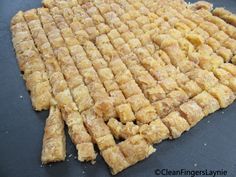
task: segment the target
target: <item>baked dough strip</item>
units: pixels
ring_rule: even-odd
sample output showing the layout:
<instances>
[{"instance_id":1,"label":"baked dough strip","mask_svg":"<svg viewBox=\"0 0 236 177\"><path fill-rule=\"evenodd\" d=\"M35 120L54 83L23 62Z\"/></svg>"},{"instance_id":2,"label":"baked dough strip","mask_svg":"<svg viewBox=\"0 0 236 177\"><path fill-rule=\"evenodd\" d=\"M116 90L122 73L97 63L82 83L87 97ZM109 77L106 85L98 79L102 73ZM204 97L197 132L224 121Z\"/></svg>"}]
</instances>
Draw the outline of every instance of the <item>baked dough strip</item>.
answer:
<instances>
[{"instance_id":1,"label":"baked dough strip","mask_svg":"<svg viewBox=\"0 0 236 177\"><path fill-rule=\"evenodd\" d=\"M223 8L215 8L212 12L213 15L217 16L222 19L228 23L234 25L232 26L236 26L236 18L235 14L234 14L227 10Z\"/></svg>"},{"instance_id":2,"label":"baked dough strip","mask_svg":"<svg viewBox=\"0 0 236 177\"><path fill-rule=\"evenodd\" d=\"M49 115L46 121L46 123L44 131L43 144L42 149L41 160L43 164L45 164L51 162L64 161L66 156L66 139L64 131L64 124L61 113L58 107L56 106L51 106L50 109Z\"/></svg>"}]
</instances>

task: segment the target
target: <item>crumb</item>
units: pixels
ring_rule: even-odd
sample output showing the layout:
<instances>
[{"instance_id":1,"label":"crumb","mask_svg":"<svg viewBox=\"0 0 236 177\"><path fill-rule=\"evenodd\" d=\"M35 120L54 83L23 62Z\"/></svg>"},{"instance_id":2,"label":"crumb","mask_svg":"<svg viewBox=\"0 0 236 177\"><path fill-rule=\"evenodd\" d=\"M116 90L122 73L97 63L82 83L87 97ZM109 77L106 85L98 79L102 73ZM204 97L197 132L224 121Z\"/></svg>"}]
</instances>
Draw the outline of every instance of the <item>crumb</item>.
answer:
<instances>
[{"instance_id":1,"label":"crumb","mask_svg":"<svg viewBox=\"0 0 236 177\"><path fill-rule=\"evenodd\" d=\"M220 113L224 114L224 111L223 111Z\"/></svg>"},{"instance_id":2,"label":"crumb","mask_svg":"<svg viewBox=\"0 0 236 177\"><path fill-rule=\"evenodd\" d=\"M194 167L197 167L197 163L194 163Z\"/></svg>"},{"instance_id":3,"label":"crumb","mask_svg":"<svg viewBox=\"0 0 236 177\"><path fill-rule=\"evenodd\" d=\"M66 159L67 162L69 162L69 159Z\"/></svg>"},{"instance_id":4,"label":"crumb","mask_svg":"<svg viewBox=\"0 0 236 177\"><path fill-rule=\"evenodd\" d=\"M208 120L207 123L210 123L210 120Z\"/></svg>"},{"instance_id":5,"label":"crumb","mask_svg":"<svg viewBox=\"0 0 236 177\"><path fill-rule=\"evenodd\" d=\"M42 168L43 166L41 163L40 167Z\"/></svg>"},{"instance_id":6,"label":"crumb","mask_svg":"<svg viewBox=\"0 0 236 177\"><path fill-rule=\"evenodd\" d=\"M71 153L68 157L70 157L68 158L72 157L72 155Z\"/></svg>"},{"instance_id":7,"label":"crumb","mask_svg":"<svg viewBox=\"0 0 236 177\"><path fill-rule=\"evenodd\" d=\"M77 156L74 156L74 159L77 159Z\"/></svg>"},{"instance_id":8,"label":"crumb","mask_svg":"<svg viewBox=\"0 0 236 177\"><path fill-rule=\"evenodd\" d=\"M97 162L94 160L90 162L92 163L91 164L93 165Z\"/></svg>"},{"instance_id":9,"label":"crumb","mask_svg":"<svg viewBox=\"0 0 236 177\"><path fill-rule=\"evenodd\" d=\"M6 131L5 130L5 134L8 134L10 132Z\"/></svg>"},{"instance_id":10,"label":"crumb","mask_svg":"<svg viewBox=\"0 0 236 177\"><path fill-rule=\"evenodd\" d=\"M82 171L82 174L85 174L85 171Z\"/></svg>"},{"instance_id":11,"label":"crumb","mask_svg":"<svg viewBox=\"0 0 236 177\"><path fill-rule=\"evenodd\" d=\"M20 95L20 99L23 99L23 97L24 96Z\"/></svg>"},{"instance_id":12,"label":"crumb","mask_svg":"<svg viewBox=\"0 0 236 177\"><path fill-rule=\"evenodd\" d=\"M207 146L207 143L204 143L204 146Z\"/></svg>"},{"instance_id":13,"label":"crumb","mask_svg":"<svg viewBox=\"0 0 236 177\"><path fill-rule=\"evenodd\" d=\"M49 168L50 167L53 165L49 164Z\"/></svg>"}]
</instances>

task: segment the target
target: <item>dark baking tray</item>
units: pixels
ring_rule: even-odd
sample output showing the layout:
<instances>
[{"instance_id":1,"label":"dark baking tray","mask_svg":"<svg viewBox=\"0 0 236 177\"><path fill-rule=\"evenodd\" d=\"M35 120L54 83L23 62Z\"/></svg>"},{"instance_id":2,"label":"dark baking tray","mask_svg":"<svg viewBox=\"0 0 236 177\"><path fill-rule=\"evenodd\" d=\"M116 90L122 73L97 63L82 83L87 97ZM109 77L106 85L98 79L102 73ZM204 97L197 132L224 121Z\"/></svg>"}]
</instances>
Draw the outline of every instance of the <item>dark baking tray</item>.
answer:
<instances>
[{"instance_id":1,"label":"dark baking tray","mask_svg":"<svg viewBox=\"0 0 236 177\"><path fill-rule=\"evenodd\" d=\"M95 166L88 163L81 163L74 159L76 155L76 151L69 138L67 138L67 161L45 166L41 165L40 158L44 125L48 112L46 111L38 113L34 111L31 106L30 99L17 65L11 41L11 34L9 30L9 25L11 17L19 10L25 10L41 6L41 0L1 0L0 3L0 177L106 177L111 176L108 167L99 155ZM118 174L117 177L151 177L158 176L154 170L161 169L178 170L182 169L191 170L227 170L227 176L236 177L236 102L226 109L217 111L217 112L207 117L188 132L183 134L179 139L173 141L167 140L160 144L156 145L157 151L147 159L133 166ZM223 6L236 13L236 1L228 0L217 0L211 1L216 6Z\"/></svg>"}]
</instances>

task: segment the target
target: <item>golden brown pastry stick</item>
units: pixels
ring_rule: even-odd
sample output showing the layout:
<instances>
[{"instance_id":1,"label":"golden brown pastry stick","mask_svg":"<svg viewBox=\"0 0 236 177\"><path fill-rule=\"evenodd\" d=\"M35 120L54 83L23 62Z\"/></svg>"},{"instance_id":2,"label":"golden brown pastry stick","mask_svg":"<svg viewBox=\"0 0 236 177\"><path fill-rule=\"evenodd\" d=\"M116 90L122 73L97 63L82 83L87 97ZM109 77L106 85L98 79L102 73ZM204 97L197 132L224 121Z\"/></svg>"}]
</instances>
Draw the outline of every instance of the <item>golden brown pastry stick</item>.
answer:
<instances>
[{"instance_id":1,"label":"golden brown pastry stick","mask_svg":"<svg viewBox=\"0 0 236 177\"><path fill-rule=\"evenodd\" d=\"M236 15L227 10L223 8L216 8L212 11L213 15L215 15L221 18L226 21L226 22L235 26L236 26Z\"/></svg>"},{"instance_id":2,"label":"golden brown pastry stick","mask_svg":"<svg viewBox=\"0 0 236 177\"><path fill-rule=\"evenodd\" d=\"M41 160L43 164L46 164L51 162L64 161L66 156L66 146L64 128L64 124L61 113L58 107L56 106L51 106L50 109L49 115L46 121L44 132L43 143L41 156Z\"/></svg>"}]
</instances>

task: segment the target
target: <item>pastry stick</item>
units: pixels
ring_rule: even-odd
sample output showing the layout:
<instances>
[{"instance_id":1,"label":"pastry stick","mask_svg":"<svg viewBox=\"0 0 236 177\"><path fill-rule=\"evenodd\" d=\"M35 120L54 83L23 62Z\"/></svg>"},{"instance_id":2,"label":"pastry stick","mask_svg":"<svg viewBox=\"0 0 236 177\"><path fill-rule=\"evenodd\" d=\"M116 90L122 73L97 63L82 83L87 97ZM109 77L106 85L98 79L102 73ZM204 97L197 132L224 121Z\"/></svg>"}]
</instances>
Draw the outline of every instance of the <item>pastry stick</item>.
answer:
<instances>
[{"instance_id":1,"label":"pastry stick","mask_svg":"<svg viewBox=\"0 0 236 177\"><path fill-rule=\"evenodd\" d=\"M209 11L211 11L213 8L213 4L210 3L205 1L199 1L195 3L189 5L189 8L192 10L198 10L203 9Z\"/></svg>"},{"instance_id":2,"label":"pastry stick","mask_svg":"<svg viewBox=\"0 0 236 177\"><path fill-rule=\"evenodd\" d=\"M90 136L87 132L85 128L81 117L77 110L78 110L74 101L71 95L70 91L62 73L61 74L61 69L55 57L50 44L48 40L42 27L38 17L36 14L36 10L30 10L32 11L27 11L24 15L30 29L32 35L37 46L41 51L43 59L44 59L47 70L50 76L50 83L51 83L54 96L59 108L63 114L63 118L66 123L68 127L70 136L78 151L78 159L82 161L87 160L94 160L96 156L93 147ZM70 86L79 85L77 84L81 82L75 76L75 80L71 80ZM80 146L85 146L88 148L80 148Z\"/></svg>"},{"instance_id":3,"label":"pastry stick","mask_svg":"<svg viewBox=\"0 0 236 177\"><path fill-rule=\"evenodd\" d=\"M233 25L236 26L236 18L235 14L234 14L227 10L223 8L215 8L212 12L212 14L219 17L224 20L228 23Z\"/></svg>"},{"instance_id":4,"label":"pastry stick","mask_svg":"<svg viewBox=\"0 0 236 177\"><path fill-rule=\"evenodd\" d=\"M51 87L49 83L47 74L45 71L45 67L43 62L41 59L39 54L29 33L28 28L22 16L23 12L19 11L12 19L11 24L11 28L13 36L13 43L16 53L18 60L19 66L24 75L24 80L25 78L27 88L30 92L33 107L38 111L42 110L46 110L50 107L51 91Z\"/></svg>"},{"instance_id":5,"label":"pastry stick","mask_svg":"<svg viewBox=\"0 0 236 177\"><path fill-rule=\"evenodd\" d=\"M46 121L46 123L44 131L43 143L41 156L41 160L43 164L46 164L51 162L64 161L66 156L66 146L64 128L64 124L63 120L61 116L61 112L57 106L51 106L49 115Z\"/></svg>"}]
</instances>

